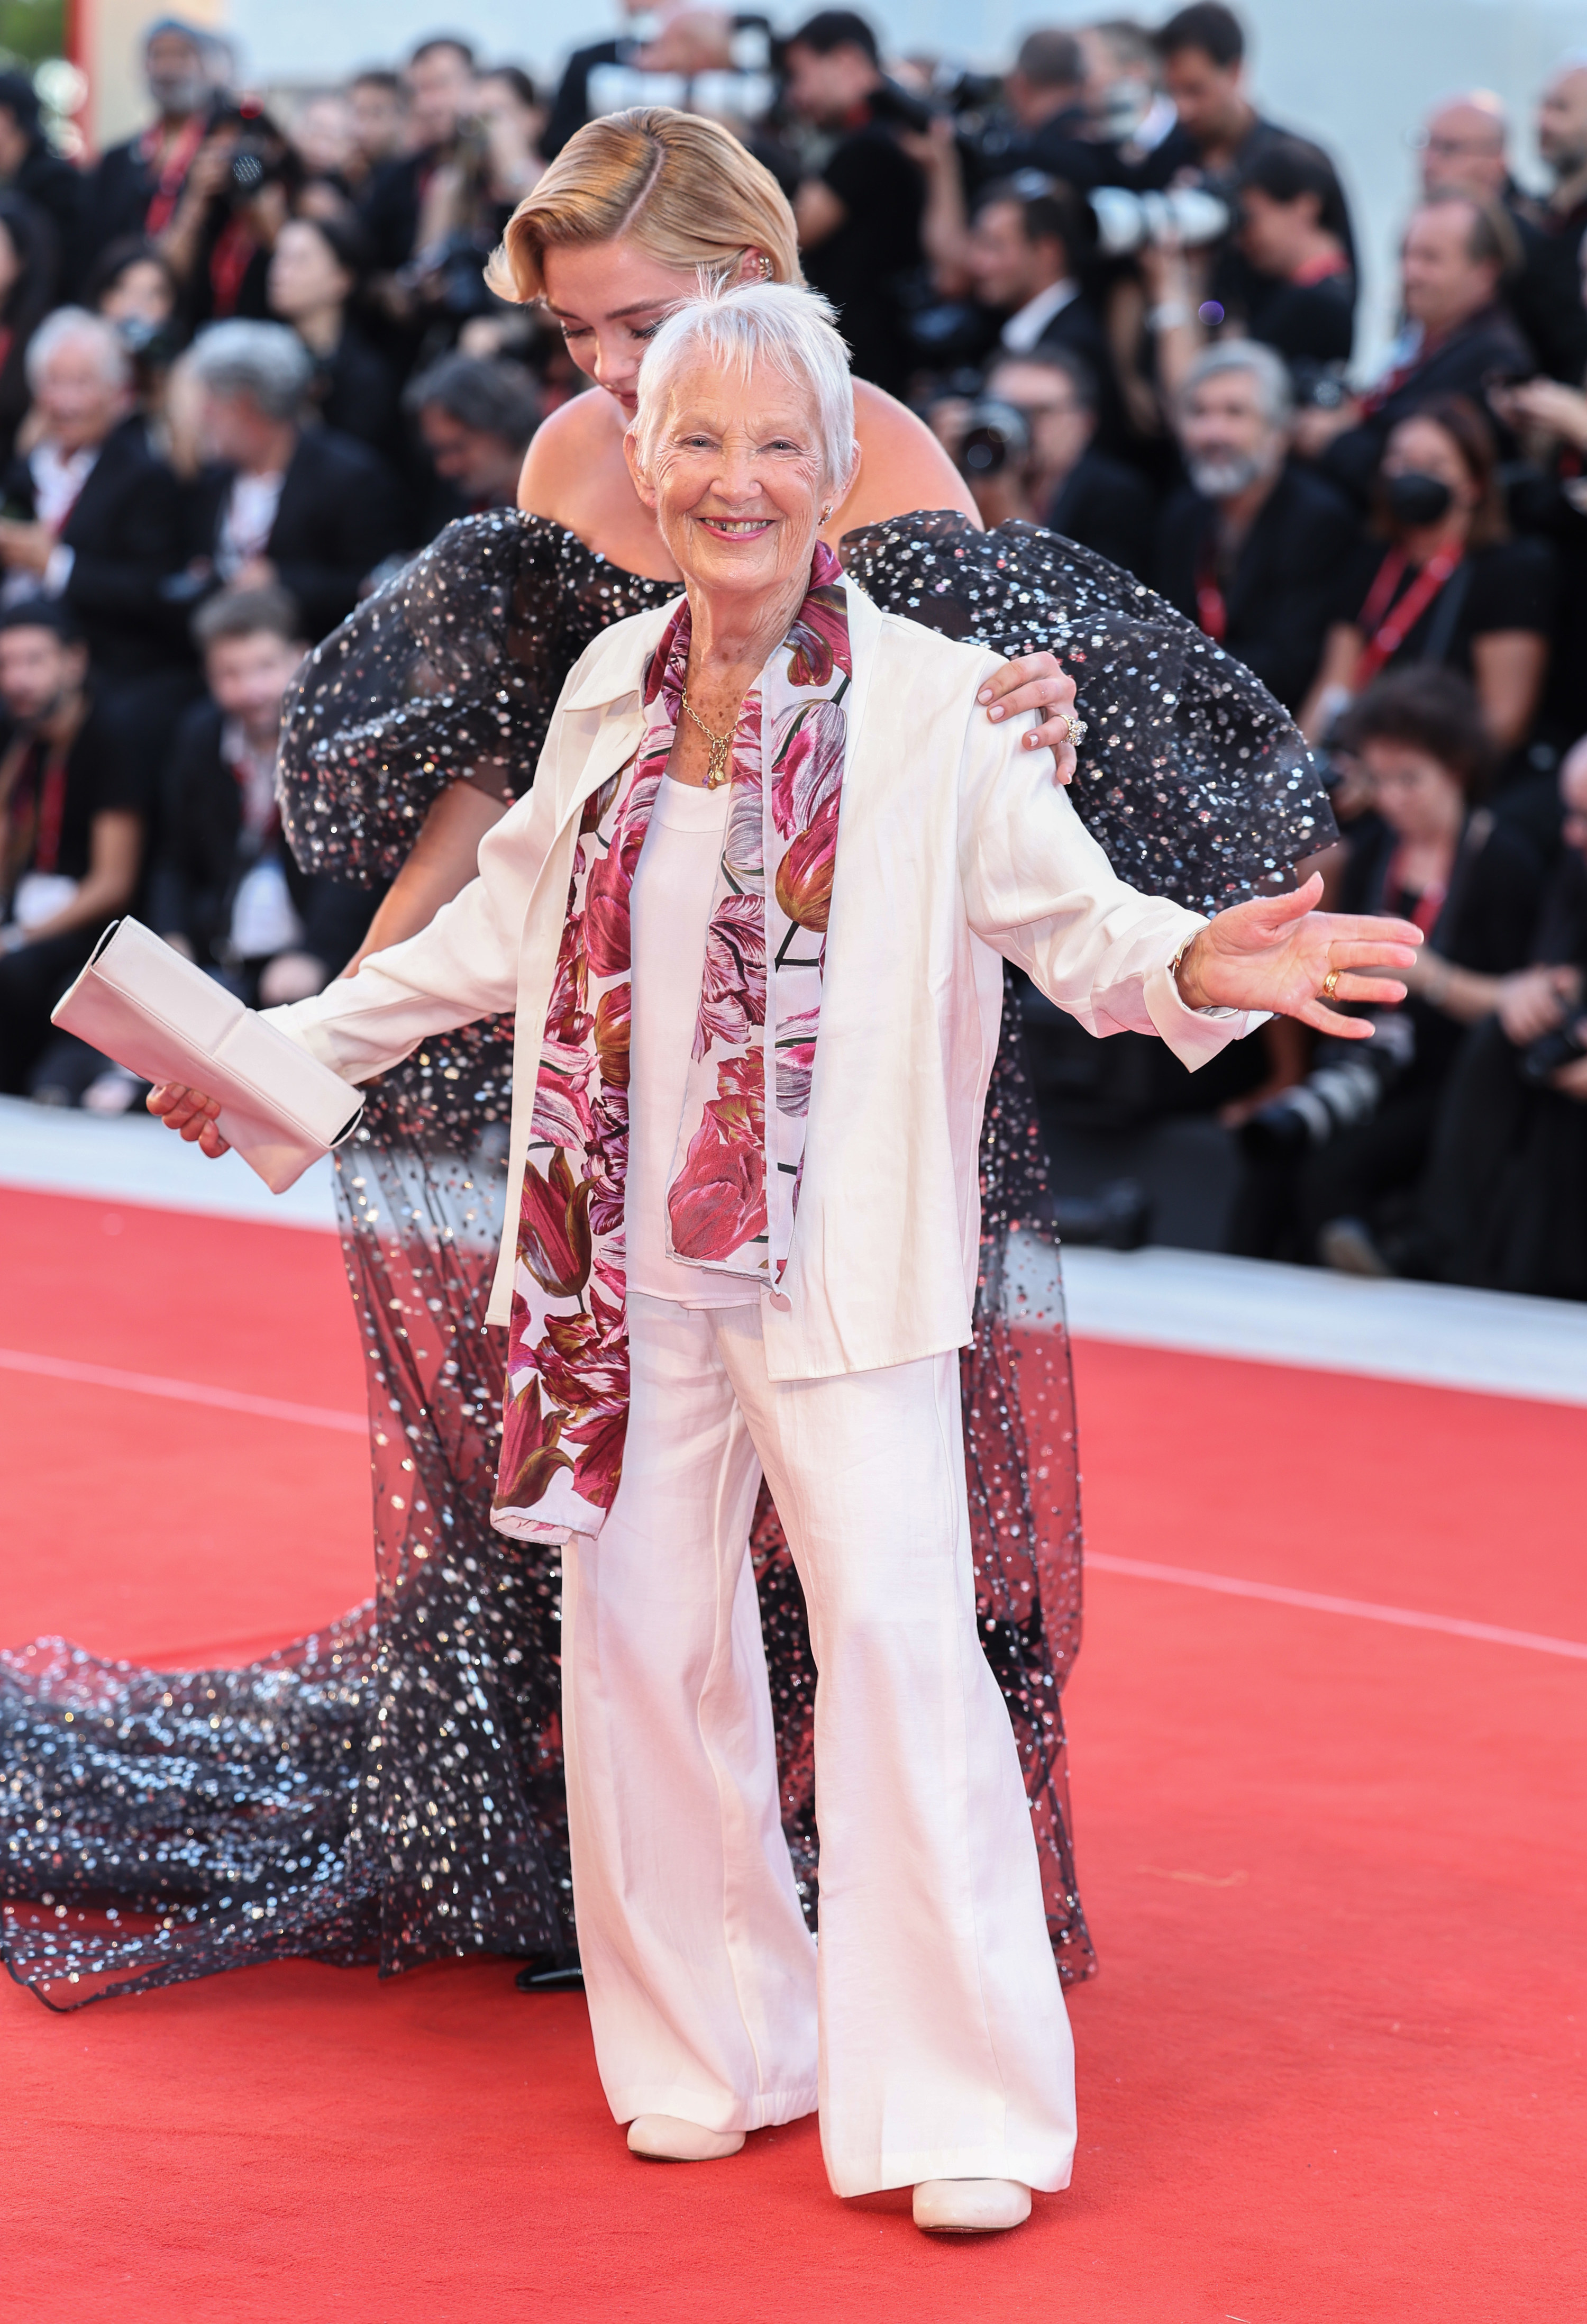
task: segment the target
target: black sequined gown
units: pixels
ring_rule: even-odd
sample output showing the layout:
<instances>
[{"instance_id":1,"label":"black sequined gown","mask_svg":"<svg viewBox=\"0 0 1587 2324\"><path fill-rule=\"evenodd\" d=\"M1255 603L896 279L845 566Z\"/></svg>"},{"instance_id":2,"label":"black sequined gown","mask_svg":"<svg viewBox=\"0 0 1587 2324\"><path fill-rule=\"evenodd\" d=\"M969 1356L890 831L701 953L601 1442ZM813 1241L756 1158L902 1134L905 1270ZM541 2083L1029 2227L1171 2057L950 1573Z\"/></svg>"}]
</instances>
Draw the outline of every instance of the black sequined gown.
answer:
<instances>
[{"instance_id":1,"label":"black sequined gown","mask_svg":"<svg viewBox=\"0 0 1587 2324\"><path fill-rule=\"evenodd\" d=\"M58 2007L284 1956L399 1968L474 1948L557 1963L575 1958L561 1764L558 1688L559 1552L499 1536L487 1523L500 1432L502 1342L482 1322L501 1221L510 1093L510 1026L498 1020L432 1040L372 1090L356 1143L337 1157L344 1251L369 1358L377 1594L333 1628L243 1669L160 1674L100 1660L54 1639L0 1657L7 1966ZM1089 730L1074 802L1124 876L1211 910L1314 849L1329 826L1300 737L1252 676L1120 570L1029 525L980 534L951 514L913 516L848 537L844 563L883 606L1004 651L1050 645L1073 671ZM462 774L509 798L528 786L562 678L596 632L672 591L610 567L559 527L503 511L455 525L317 650L294 704L283 748L283 812L300 862L375 882L398 871L435 797ZM1032 1804L1053 1945L1066 1981L1094 1968L1070 1849L1061 1688L1080 1639L1080 1554L1072 1380L1035 1119L1012 1010L989 1095L984 1145L982 1276L975 1337L962 1367L982 1636L1010 1709ZM774 1508L763 1494L752 1540L776 1715L785 1827L808 1911L816 1910L811 1665L802 1596Z\"/></svg>"}]
</instances>

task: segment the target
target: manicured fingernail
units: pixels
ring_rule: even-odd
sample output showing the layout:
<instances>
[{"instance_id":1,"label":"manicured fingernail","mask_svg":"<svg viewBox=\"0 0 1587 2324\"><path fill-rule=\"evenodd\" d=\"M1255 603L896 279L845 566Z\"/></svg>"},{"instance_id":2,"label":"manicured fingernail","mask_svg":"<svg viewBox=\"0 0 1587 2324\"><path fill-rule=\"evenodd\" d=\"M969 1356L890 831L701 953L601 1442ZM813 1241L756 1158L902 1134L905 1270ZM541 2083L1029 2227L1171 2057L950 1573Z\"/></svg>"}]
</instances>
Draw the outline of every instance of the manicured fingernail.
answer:
<instances>
[{"instance_id":1,"label":"manicured fingernail","mask_svg":"<svg viewBox=\"0 0 1587 2324\"><path fill-rule=\"evenodd\" d=\"M994 705L991 709L989 715L993 721L1000 720L1004 715L1003 707L999 705Z\"/></svg>"},{"instance_id":2,"label":"manicured fingernail","mask_svg":"<svg viewBox=\"0 0 1587 2324\"><path fill-rule=\"evenodd\" d=\"M989 687L985 687L978 691L977 700L984 704L991 701L991 690Z\"/></svg>"}]
</instances>

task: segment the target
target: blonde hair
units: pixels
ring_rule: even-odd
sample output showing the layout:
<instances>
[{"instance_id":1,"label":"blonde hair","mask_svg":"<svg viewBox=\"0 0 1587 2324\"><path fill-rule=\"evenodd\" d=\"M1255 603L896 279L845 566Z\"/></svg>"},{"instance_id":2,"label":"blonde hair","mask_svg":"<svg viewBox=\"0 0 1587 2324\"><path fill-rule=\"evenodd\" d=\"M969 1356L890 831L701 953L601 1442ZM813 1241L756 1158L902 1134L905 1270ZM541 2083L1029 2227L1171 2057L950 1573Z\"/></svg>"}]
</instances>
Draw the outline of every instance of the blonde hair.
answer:
<instances>
[{"instance_id":1,"label":"blonde hair","mask_svg":"<svg viewBox=\"0 0 1587 2324\"><path fill-rule=\"evenodd\" d=\"M702 116L647 106L600 117L579 130L517 208L486 271L486 282L500 298L527 304L545 296L544 254L550 247L600 244L624 237L660 264L692 273L702 267L725 279L752 249L770 262L769 280L797 285L803 282L793 210L771 173L725 129Z\"/></svg>"}]
</instances>

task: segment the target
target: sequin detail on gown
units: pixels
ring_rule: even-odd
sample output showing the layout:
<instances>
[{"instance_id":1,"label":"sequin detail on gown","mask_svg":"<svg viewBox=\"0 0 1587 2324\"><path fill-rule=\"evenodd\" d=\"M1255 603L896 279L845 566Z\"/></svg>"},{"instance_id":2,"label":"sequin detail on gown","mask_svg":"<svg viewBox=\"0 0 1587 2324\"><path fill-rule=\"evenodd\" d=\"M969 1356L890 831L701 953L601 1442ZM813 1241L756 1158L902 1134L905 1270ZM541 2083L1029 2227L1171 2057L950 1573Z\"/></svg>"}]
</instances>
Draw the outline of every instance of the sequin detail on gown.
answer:
<instances>
[{"instance_id":1,"label":"sequin detail on gown","mask_svg":"<svg viewBox=\"0 0 1587 2324\"><path fill-rule=\"evenodd\" d=\"M436 1038L372 1089L357 1142L337 1158L344 1246L369 1361L377 1595L335 1628L242 1670L157 1675L50 1640L0 1658L0 1739L9 1797L4 1878L10 1970L54 2007L298 1954L394 1970L473 1948L555 1961L574 1956L557 1702L559 1553L505 1541L487 1523L500 1429L501 1346L482 1322L501 1214L510 1087L510 1019ZM1251 676L1125 574L1030 526L979 534L952 514L916 516L849 537L844 562L883 606L1004 651L1050 643L1073 664L1091 730L1075 802L1124 874L1211 909L1321 844L1328 825L1298 735ZM316 652L283 744L284 815L299 861L375 883L399 870L434 798L463 773L507 798L528 784L562 678L597 632L674 590L616 570L556 526L500 512L456 524ZM1072 1385L1036 1122L1015 1034L1000 1049L982 1148L983 1248L975 1342L961 1360L981 1635L1009 1707L1031 1794L1053 1945L1066 1981L1095 1967L1073 1872L1060 1694L1080 1638L1080 1551ZM807 1911L816 1906L812 1745L813 1680L802 1596L774 1509L763 1493L752 1540L776 1720L784 1824Z\"/></svg>"}]
</instances>

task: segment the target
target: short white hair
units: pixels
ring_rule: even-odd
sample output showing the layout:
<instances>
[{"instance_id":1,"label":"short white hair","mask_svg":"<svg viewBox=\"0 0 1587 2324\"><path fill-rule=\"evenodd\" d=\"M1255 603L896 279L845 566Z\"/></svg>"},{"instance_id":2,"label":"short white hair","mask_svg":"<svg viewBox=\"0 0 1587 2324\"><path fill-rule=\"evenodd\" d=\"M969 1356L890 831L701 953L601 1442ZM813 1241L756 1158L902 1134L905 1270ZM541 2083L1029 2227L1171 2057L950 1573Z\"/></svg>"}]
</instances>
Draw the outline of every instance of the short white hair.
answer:
<instances>
[{"instance_id":1,"label":"short white hair","mask_svg":"<svg viewBox=\"0 0 1587 2324\"><path fill-rule=\"evenodd\" d=\"M1248 373L1257 381L1264 418L1271 428L1287 428L1293 415L1294 401L1290 374L1281 357L1267 345L1251 340L1234 339L1215 342L1197 352L1188 365L1177 398L1178 409L1182 412L1199 386L1211 378L1234 373Z\"/></svg>"},{"instance_id":2,"label":"short white hair","mask_svg":"<svg viewBox=\"0 0 1587 2324\"><path fill-rule=\"evenodd\" d=\"M313 358L292 329L281 323L236 318L212 324L200 332L187 360L193 376L210 392L223 398L247 398L265 418L280 421L297 420L314 373Z\"/></svg>"},{"instance_id":3,"label":"short white hair","mask_svg":"<svg viewBox=\"0 0 1587 2324\"><path fill-rule=\"evenodd\" d=\"M61 306L47 316L33 335L25 355L25 374L30 389L36 394L40 389L45 370L59 347L78 338L99 350L105 383L122 389L130 383L133 374L131 355L116 328L106 318L79 306Z\"/></svg>"},{"instance_id":4,"label":"short white hair","mask_svg":"<svg viewBox=\"0 0 1587 2324\"><path fill-rule=\"evenodd\" d=\"M648 472L676 379L690 364L705 357L745 381L757 363L765 363L811 395L827 490L841 490L849 481L855 458L854 398L848 351L834 325L834 310L821 295L797 286L767 281L725 287L703 287L700 296L667 316L647 349L638 382L638 410L632 429L640 466Z\"/></svg>"}]
</instances>

